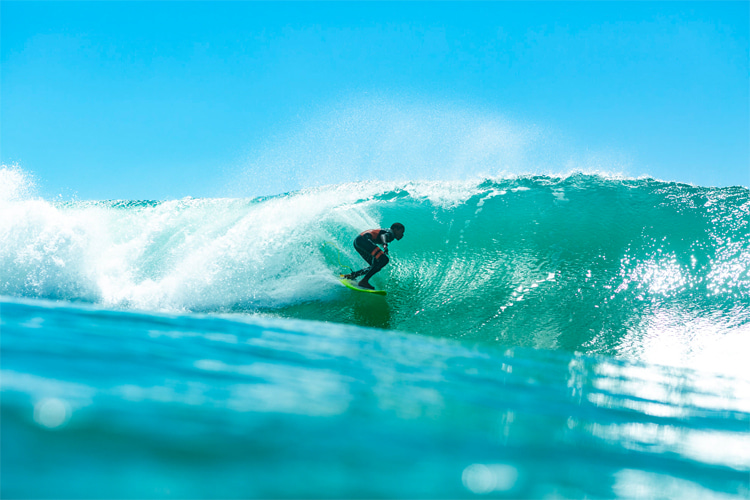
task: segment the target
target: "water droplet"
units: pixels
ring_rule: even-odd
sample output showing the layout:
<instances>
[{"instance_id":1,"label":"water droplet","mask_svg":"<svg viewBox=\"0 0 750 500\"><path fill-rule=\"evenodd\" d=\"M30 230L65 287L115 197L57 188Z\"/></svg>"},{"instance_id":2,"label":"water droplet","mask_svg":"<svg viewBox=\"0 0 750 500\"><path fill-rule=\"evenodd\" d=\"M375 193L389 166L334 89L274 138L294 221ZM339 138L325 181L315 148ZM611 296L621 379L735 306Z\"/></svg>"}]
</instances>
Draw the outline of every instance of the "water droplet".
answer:
<instances>
[{"instance_id":1,"label":"water droplet","mask_svg":"<svg viewBox=\"0 0 750 500\"><path fill-rule=\"evenodd\" d=\"M37 403L34 408L34 420L40 425L51 429L60 427L67 423L71 416L72 412L70 406L66 401L56 398L45 398Z\"/></svg>"}]
</instances>

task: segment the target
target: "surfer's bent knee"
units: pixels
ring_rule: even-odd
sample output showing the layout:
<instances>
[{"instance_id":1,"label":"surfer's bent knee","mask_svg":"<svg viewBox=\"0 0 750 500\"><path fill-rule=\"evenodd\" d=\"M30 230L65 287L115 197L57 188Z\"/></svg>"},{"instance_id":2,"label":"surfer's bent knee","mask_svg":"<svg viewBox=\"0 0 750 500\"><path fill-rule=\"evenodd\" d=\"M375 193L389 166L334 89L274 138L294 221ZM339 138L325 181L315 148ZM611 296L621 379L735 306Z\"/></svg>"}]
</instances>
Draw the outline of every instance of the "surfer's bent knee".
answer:
<instances>
[{"instance_id":1,"label":"surfer's bent knee","mask_svg":"<svg viewBox=\"0 0 750 500\"><path fill-rule=\"evenodd\" d=\"M386 266L389 262L389 257L383 253L381 251L381 255L374 259L373 266L378 268L376 269L380 269Z\"/></svg>"}]
</instances>

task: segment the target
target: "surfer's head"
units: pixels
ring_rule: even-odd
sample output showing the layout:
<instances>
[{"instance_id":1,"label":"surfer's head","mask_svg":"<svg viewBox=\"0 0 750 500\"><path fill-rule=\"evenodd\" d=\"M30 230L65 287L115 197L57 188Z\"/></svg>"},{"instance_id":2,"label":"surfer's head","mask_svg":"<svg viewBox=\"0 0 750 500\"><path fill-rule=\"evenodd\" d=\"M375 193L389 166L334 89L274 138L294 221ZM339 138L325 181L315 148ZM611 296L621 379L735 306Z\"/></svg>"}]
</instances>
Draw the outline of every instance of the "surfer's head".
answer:
<instances>
[{"instance_id":1,"label":"surfer's head","mask_svg":"<svg viewBox=\"0 0 750 500\"><path fill-rule=\"evenodd\" d=\"M400 240L401 240L404 234L405 228L403 224L397 222L393 224L390 228L394 235L395 239Z\"/></svg>"}]
</instances>

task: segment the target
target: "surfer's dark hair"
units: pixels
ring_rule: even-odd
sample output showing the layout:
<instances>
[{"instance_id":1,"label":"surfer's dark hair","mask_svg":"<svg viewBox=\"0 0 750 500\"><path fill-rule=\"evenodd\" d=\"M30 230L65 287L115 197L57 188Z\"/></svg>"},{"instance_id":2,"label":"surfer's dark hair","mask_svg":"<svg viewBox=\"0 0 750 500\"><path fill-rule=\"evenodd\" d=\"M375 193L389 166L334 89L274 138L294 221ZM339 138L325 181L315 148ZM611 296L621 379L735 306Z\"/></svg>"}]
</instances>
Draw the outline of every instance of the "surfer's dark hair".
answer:
<instances>
[{"instance_id":1,"label":"surfer's dark hair","mask_svg":"<svg viewBox=\"0 0 750 500\"><path fill-rule=\"evenodd\" d=\"M397 222L391 225L391 230L396 231L404 232L405 230L405 228L403 224Z\"/></svg>"}]
</instances>

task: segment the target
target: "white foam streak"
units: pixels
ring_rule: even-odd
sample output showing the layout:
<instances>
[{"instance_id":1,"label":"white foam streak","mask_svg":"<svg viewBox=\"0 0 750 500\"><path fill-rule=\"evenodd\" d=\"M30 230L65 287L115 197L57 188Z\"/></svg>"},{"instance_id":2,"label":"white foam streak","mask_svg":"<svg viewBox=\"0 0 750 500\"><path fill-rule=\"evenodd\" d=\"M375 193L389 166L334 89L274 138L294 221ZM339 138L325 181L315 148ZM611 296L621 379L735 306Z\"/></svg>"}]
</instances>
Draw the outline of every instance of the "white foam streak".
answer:
<instances>
[{"instance_id":1,"label":"white foam streak","mask_svg":"<svg viewBox=\"0 0 750 500\"><path fill-rule=\"evenodd\" d=\"M370 212L368 199L395 187L389 183L363 183L312 189L264 200L233 199L182 200L159 203L51 203L37 198L4 203L0 209L0 267L7 278L0 285L0 294L96 302L107 306L154 310L215 310L227 306L270 307L320 296L333 288L333 278L320 250L322 241L331 241L350 252L351 238L365 227L376 227L380 222Z\"/></svg>"}]
</instances>

